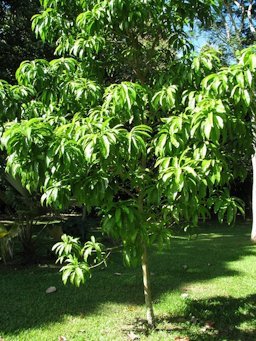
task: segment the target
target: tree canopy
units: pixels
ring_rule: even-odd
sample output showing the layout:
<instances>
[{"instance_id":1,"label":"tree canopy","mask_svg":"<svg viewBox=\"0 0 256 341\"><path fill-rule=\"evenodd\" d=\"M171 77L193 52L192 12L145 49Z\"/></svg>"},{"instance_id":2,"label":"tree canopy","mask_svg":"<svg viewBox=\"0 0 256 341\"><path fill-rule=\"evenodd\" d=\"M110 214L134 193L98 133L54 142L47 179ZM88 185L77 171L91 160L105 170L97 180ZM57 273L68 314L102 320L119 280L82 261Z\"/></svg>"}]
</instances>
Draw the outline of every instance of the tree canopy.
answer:
<instances>
[{"instance_id":1,"label":"tree canopy","mask_svg":"<svg viewBox=\"0 0 256 341\"><path fill-rule=\"evenodd\" d=\"M194 57L185 31L198 20L204 23L211 19L210 12L216 1L131 0L87 1L42 0L43 12L33 17L33 28L43 41L56 42L56 52L60 57L49 62L45 60L23 61L16 73L17 85L11 86L5 82L1 83L1 109L3 121L16 119L5 126L2 142L8 153L7 170L31 192L40 190L42 204L62 208L68 205L71 198L89 208L96 207L102 218L102 232L122 241L125 264L132 265L141 260L144 274L144 289L148 313L148 323L153 324L147 257L147 248L153 244L161 245L169 239L171 226L176 225L183 227L198 225L198 219L205 219L213 209L221 222L226 215L229 224L233 222L238 209L243 212L242 202L229 194L229 182L236 178L244 179L245 171L239 162L239 155L251 154L252 129L249 118L255 111L255 79L256 61L255 46L241 52L239 64L229 67L222 67L219 51L208 48ZM66 260L69 266L63 269L63 277L79 284L90 270L87 265L89 253L101 247L94 240L84 249L77 248L77 241L66 238L58 250L62 261ZM75 252L71 257L72 246Z\"/></svg>"}]
</instances>

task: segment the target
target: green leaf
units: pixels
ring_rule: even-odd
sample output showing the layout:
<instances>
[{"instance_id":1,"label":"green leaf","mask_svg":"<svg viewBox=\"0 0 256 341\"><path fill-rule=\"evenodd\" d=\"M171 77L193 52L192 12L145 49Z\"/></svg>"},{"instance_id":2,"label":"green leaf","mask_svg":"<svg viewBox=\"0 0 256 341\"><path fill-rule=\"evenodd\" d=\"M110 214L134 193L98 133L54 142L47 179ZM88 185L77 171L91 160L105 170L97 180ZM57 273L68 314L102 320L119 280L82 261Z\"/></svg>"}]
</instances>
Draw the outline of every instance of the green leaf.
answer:
<instances>
[{"instance_id":1,"label":"green leaf","mask_svg":"<svg viewBox=\"0 0 256 341\"><path fill-rule=\"evenodd\" d=\"M250 94L248 90L244 89L242 92L242 97L246 105L247 106L249 107L251 102L251 98Z\"/></svg>"},{"instance_id":2,"label":"green leaf","mask_svg":"<svg viewBox=\"0 0 256 341\"><path fill-rule=\"evenodd\" d=\"M234 216L234 207L231 205L229 205L227 209L227 223L230 225L233 221L235 217Z\"/></svg>"},{"instance_id":3,"label":"green leaf","mask_svg":"<svg viewBox=\"0 0 256 341\"><path fill-rule=\"evenodd\" d=\"M103 135L102 137L103 143L103 150L102 148L103 156L106 158L108 158L110 151L110 144L108 139L107 136Z\"/></svg>"}]
</instances>

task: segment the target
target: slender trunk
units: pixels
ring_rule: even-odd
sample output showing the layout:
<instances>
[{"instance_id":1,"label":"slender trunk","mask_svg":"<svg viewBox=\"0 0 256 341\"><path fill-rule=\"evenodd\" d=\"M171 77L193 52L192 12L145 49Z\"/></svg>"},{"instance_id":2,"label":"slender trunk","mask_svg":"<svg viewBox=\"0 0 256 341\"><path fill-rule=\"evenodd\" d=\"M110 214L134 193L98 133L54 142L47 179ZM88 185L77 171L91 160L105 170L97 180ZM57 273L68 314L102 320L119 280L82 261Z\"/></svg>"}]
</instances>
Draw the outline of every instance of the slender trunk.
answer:
<instances>
[{"instance_id":1,"label":"slender trunk","mask_svg":"<svg viewBox=\"0 0 256 341\"><path fill-rule=\"evenodd\" d=\"M147 245L145 241L143 241L143 246L142 244L143 250L143 252L141 257L142 271L143 278L144 294L146 309L146 317L149 327L153 328L155 323L154 318L153 306L151 293L150 278L148 259ZM144 211L143 204L143 192L141 191L138 198L138 208L141 215L143 218L143 209ZM145 169L145 165L146 163L145 158L143 158L142 163L142 164Z\"/></svg>"},{"instance_id":2,"label":"slender trunk","mask_svg":"<svg viewBox=\"0 0 256 341\"><path fill-rule=\"evenodd\" d=\"M230 19L232 25L234 29L234 31L237 41L239 44L240 46L241 42L241 38L239 34L239 29L238 29L236 21L234 17L234 12L233 14L232 8L228 2L224 0L223 3L226 9Z\"/></svg>"},{"instance_id":3,"label":"slender trunk","mask_svg":"<svg viewBox=\"0 0 256 341\"><path fill-rule=\"evenodd\" d=\"M253 176L252 195L252 225L251 236L251 240L256 243L256 133L255 116L256 112L254 107L252 107L252 114L251 118L252 128L252 142L254 154L252 156L252 164Z\"/></svg>"},{"instance_id":4,"label":"slender trunk","mask_svg":"<svg viewBox=\"0 0 256 341\"><path fill-rule=\"evenodd\" d=\"M142 269L143 277L144 293L146 309L146 315L148 324L150 327L154 327L155 321L153 309L152 298L151 293L150 278L148 262L147 246L145 245L144 244L144 248L141 261L142 261Z\"/></svg>"},{"instance_id":5,"label":"slender trunk","mask_svg":"<svg viewBox=\"0 0 256 341\"><path fill-rule=\"evenodd\" d=\"M256 150L254 154L252 157L252 161L253 177L252 196L252 225L251 236L251 240L256 243Z\"/></svg>"},{"instance_id":6,"label":"slender trunk","mask_svg":"<svg viewBox=\"0 0 256 341\"><path fill-rule=\"evenodd\" d=\"M253 5L252 0L250 0L250 3L248 7L247 14L248 19L249 23L250 30L253 35L255 35L256 34L256 30L253 23L252 14Z\"/></svg>"},{"instance_id":7,"label":"slender trunk","mask_svg":"<svg viewBox=\"0 0 256 341\"><path fill-rule=\"evenodd\" d=\"M239 29L239 34L241 35L242 31L243 33L245 22L245 7L244 0L239 3L239 2L235 0L234 2L236 6L237 6L240 11L239 18L240 16L240 24L241 22Z\"/></svg>"},{"instance_id":8,"label":"slender trunk","mask_svg":"<svg viewBox=\"0 0 256 341\"><path fill-rule=\"evenodd\" d=\"M221 17L225 27L226 33L226 38L229 42L231 38L230 28L226 20L224 15L223 15L221 11Z\"/></svg>"},{"instance_id":9,"label":"slender trunk","mask_svg":"<svg viewBox=\"0 0 256 341\"><path fill-rule=\"evenodd\" d=\"M148 324L149 328L154 328L155 324L155 319L154 315L152 298L151 293L150 276L148 258L147 245L144 239L143 246L143 252L141 257L142 271L143 278L144 294L146 309L146 317ZM142 189L141 189L139 194L138 201L138 208L141 215L142 218L144 214L144 197ZM146 166L146 156L145 154L142 158L141 163L142 168L145 170ZM143 116L142 120L143 124L146 124L146 119L144 115ZM144 79L142 77L141 81L143 85Z\"/></svg>"}]
</instances>

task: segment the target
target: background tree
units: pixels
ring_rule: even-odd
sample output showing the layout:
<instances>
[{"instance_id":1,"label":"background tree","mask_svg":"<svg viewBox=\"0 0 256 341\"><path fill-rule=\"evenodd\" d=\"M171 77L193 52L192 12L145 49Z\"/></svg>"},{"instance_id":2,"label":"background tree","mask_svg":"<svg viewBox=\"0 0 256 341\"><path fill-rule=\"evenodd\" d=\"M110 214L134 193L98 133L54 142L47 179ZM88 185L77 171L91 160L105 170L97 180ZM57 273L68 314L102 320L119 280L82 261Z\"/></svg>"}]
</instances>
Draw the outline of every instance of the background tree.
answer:
<instances>
[{"instance_id":1,"label":"background tree","mask_svg":"<svg viewBox=\"0 0 256 341\"><path fill-rule=\"evenodd\" d=\"M190 45L186 37L187 25L193 26L196 20L207 22L213 1L155 1L148 0L76 1L69 3L63 0L42 0L45 11L34 17L33 26L36 32L43 40L56 41L56 53L63 57L48 62L44 60L26 61L22 63L16 74L18 85L14 87L2 82L1 92L4 116L10 109L17 121L7 124L2 140L8 154L7 170L15 177L19 178L29 192L42 191L42 204L61 208L69 205L71 197L88 208L96 207L102 218L102 232L122 241L124 263L128 265L142 263L145 299L149 326L154 324L154 318L150 288L147 249L154 244L160 246L169 240L170 228L175 225L182 227L198 225L198 219L207 217L213 207L221 222L227 216L228 224L233 222L238 209L243 212L241 201L229 195L229 183L236 178L245 178L245 169L241 167L237 153L251 153L251 125L245 119L253 109L250 105L251 98L254 94L255 56L253 49L244 51L240 63L232 68L222 69L218 51L207 49L194 59L189 54ZM64 283L68 280L78 285L90 274L90 259L95 254L99 260L102 246L93 239L82 247L75 238L66 237L56 246L60 262L67 262L62 269Z\"/></svg>"},{"instance_id":2,"label":"background tree","mask_svg":"<svg viewBox=\"0 0 256 341\"><path fill-rule=\"evenodd\" d=\"M235 54L237 50L240 50L252 44L256 41L256 3L252 0L220 0L217 9L213 14L215 19L211 25L206 31L208 40L213 43L223 50L227 63L236 58Z\"/></svg>"},{"instance_id":3,"label":"background tree","mask_svg":"<svg viewBox=\"0 0 256 341\"><path fill-rule=\"evenodd\" d=\"M252 0L246 1L242 0L235 1L224 0L220 2L220 9L214 13L215 20L208 30L208 39L223 50L226 62L228 64L232 63L236 58L236 51L248 46L256 42L256 3ZM241 187L240 192L243 196L252 186L252 206L250 201L249 203L248 196L251 200L251 195L244 196L248 205L252 207L253 223L251 237L252 241L256 241L256 186L255 182L256 174L255 164L256 166L255 146L252 158L246 158L242 157L240 161L244 163L244 167L248 168L249 172L247 180L247 188L242 184L234 183L233 188ZM251 117L254 123L254 116ZM251 174L251 168L253 175Z\"/></svg>"},{"instance_id":4,"label":"background tree","mask_svg":"<svg viewBox=\"0 0 256 341\"><path fill-rule=\"evenodd\" d=\"M0 78L12 83L15 82L15 73L20 63L24 60L31 60L39 57L49 59L53 58L53 49L47 44L43 44L36 39L34 34L31 30L31 19L32 15L39 12L41 6L38 0L1 0L0 5Z\"/></svg>"},{"instance_id":5,"label":"background tree","mask_svg":"<svg viewBox=\"0 0 256 341\"><path fill-rule=\"evenodd\" d=\"M0 78L5 80L11 83L15 83L15 73L18 67L23 60L32 60L39 57L49 59L53 58L53 48L47 43L43 44L37 40L34 34L31 30L31 18L33 14L38 12L41 8L41 3L37 0L0 0ZM21 185L18 179L14 179L9 175L5 175L6 157L6 153L1 150L0 159L1 157L0 176L0 195L1 211L2 215L7 214L10 219L14 219L16 224L20 225L20 219L21 217L30 222L32 218L38 214L40 205L40 201L36 200L36 195L32 196ZM30 250L34 252L31 241L32 231L32 224L28 223L16 230L23 233L12 233L11 230L5 238L9 236L23 235L23 244L29 252L27 259L31 260L32 256ZM14 117L10 107L6 116L2 114L0 119L1 131L4 123ZM31 247L26 247L31 243Z\"/></svg>"}]
</instances>

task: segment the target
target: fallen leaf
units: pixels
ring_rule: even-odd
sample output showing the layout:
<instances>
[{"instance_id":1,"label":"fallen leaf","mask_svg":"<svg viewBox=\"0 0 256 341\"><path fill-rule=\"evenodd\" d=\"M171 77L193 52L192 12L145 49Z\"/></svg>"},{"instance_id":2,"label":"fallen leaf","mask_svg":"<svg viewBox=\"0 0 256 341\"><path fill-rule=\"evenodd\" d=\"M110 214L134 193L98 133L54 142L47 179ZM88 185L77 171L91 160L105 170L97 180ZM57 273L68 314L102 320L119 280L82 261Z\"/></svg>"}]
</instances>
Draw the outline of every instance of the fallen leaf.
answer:
<instances>
[{"instance_id":1,"label":"fallen leaf","mask_svg":"<svg viewBox=\"0 0 256 341\"><path fill-rule=\"evenodd\" d=\"M184 300L185 299L189 298L189 294L187 293L182 293L181 296Z\"/></svg>"},{"instance_id":2,"label":"fallen leaf","mask_svg":"<svg viewBox=\"0 0 256 341\"><path fill-rule=\"evenodd\" d=\"M205 324L206 325L210 328L213 328L215 324L215 322L211 321L206 321Z\"/></svg>"},{"instance_id":3,"label":"fallen leaf","mask_svg":"<svg viewBox=\"0 0 256 341\"><path fill-rule=\"evenodd\" d=\"M201 329L202 332L206 332L208 330L212 330L214 327L214 322L210 321L206 321L208 322L205 322L205 324Z\"/></svg>"},{"instance_id":4,"label":"fallen leaf","mask_svg":"<svg viewBox=\"0 0 256 341\"><path fill-rule=\"evenodd\" d=\"M128 335L128 339L133 341L134 340L140 340L140 337L139 336L135 334L131 331Z\"/></svg>"},{"instance_id":5,"label":"fallen leaf","mask_svg":"<svg viewBox=\"0 0 256 341\"><path fill-rule=\"evenodd\" d=\"M64 336L60 336L58 339L58 341L67 341L67 338Z\"/></svg>"},{"instance_id":6,"label":"fallen leaf","mask_svg":"<svg viewBox=\"0 0 256 341\"><path fill-rule=\"evenodd\" d=\"M189 337L184 336L186 337L181 336L177 336L177 338L176 336L174 340L177 341L190 341Z\"/></svg>"},{"instance_id":7,"label":"fallen leaf","mask_svg":"<svg viewBox=\"0 0 256 341\"><path fill-rule=\"evenodd\" d=\"M48 288L47 287L46 293L49 294L57 291L56 287L52 286Z\"/></svg>"}]
</instances>

